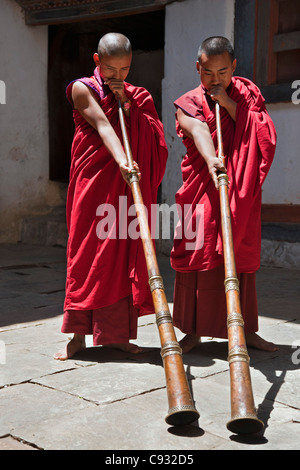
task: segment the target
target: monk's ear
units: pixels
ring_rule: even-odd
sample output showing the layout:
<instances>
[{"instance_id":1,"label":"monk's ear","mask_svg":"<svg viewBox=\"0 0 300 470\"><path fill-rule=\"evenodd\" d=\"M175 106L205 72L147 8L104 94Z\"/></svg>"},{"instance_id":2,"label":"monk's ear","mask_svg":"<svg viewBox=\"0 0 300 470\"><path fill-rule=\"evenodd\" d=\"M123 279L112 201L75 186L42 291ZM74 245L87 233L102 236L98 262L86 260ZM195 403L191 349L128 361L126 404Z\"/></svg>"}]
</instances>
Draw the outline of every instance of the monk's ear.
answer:
<instances>
[{"instance_id":1,"label":"monk's ear","mask_svg":"<svg viewBox=\"0 0 300 470\"><path fill-rule=\"evenodd\" d=\"M232 63L232 73L233 75L236 69L237 64L237 60L235 58Z\"/></svg>"},{"instance_id":2,"label":"monk's ear","mask_svg":"<svg viewBox=\"0 0 300 470\"><path fill-rule=\"evenodd\" d=\"M94 53L93 58L95 65L98 66L100 65L100 59L98 53Z\"/></svg>"},{"instance_id":3,"label":"monk's ear","mask_svg":"<svg viewBox=\"0 0 300 470\"><path fill-rule=\"evenodd\" d=\"M196 63L196 68L199 75L200 73L200 64L198 60Z\"/></svg>"}]
</instances>

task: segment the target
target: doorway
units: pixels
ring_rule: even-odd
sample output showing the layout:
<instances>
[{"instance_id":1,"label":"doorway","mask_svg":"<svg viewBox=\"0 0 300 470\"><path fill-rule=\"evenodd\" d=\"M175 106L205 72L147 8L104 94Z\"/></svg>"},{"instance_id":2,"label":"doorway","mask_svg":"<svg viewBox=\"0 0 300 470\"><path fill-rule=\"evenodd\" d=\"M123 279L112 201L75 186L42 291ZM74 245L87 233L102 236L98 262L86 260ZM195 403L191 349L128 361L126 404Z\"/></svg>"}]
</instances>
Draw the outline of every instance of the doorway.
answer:
<instances>
[{"instance_id":1,"label":"doorway","mask_svg":"<svg viewBox=\"0 0 300 470\"><path fill-rule=\"evenodd\" d=\"M164 74L164 35L165 11L163 10L134 15L68 24L49 25L48 83L49 119L49 137L50 155L49 176L51 180L67 183L69 176L71 147L74 131L71 107L66 98L65 89L72 80L85 76L92 76L94 68L93 54L97 49L98 41L102 35L112 31L125 34L131 41L133 52L133 58L131 70L126 80L130 83L147 88L153 97L158 113L161 119L161 84Z\"/></svg>"}]
</instances>

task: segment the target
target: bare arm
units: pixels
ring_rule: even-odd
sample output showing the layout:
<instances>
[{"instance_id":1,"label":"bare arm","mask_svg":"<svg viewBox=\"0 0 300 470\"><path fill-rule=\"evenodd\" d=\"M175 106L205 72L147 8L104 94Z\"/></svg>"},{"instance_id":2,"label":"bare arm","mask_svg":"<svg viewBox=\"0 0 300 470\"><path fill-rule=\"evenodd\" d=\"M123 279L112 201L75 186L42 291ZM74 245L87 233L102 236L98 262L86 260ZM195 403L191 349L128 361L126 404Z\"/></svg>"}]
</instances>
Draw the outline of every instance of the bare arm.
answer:
<instances>
[{"instance_id":1,"label":"bare arm","mask_svg":"<svg viewBox=\"0 0 300 470\"><path fill-rule=\"evenodd\" d=\"M118 165L123 177L127 182L126 176L130 170L127 164L127 159L121 143L113 128L107 118L105 114L95 99L91 91L87 86L80 82L75 82L72 89L72 97L75 109L77 109L87 122L97 131L103 142L103 143Z\"/></svg>"},{"instance_id":2,"label":"bare arm","mask_svg":"<svg viewBox=\"0 0 300 470\"><path fill-rule=\"evenodd\" d=\"M207 164L209 173L217 189L219 188L218 182L217 175L219 171L226 172L226 170L223 165L220 159L216 155L216 151L213 143L208 125L204 122L203 122L186 114L179 108L177 111L177 118L181 128L186 136L194 140L195 145L197 149L206 162Z\"/></svg>"}]
</instances>

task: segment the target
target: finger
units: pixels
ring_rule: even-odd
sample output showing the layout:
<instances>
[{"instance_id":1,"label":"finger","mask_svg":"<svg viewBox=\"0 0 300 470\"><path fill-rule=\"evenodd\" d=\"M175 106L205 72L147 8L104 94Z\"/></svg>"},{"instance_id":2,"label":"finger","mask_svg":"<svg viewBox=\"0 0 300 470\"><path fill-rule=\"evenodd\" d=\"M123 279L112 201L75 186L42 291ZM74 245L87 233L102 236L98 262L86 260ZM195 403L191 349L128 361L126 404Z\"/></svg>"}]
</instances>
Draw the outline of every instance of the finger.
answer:
<instances>
[{"instance_id":1,"label":"finger","mask_svg":"<svg viewBox=\"0 0 300 470\"><path fill-rule=\"evenodd\" d=\"M216 175L213 175L213 181L215 186L218 191L219 188L219 183L218 179Z\"/></svg>"},{"instance_id":2,"label":"finger","mask_svg":"<svg viewBox=\"0 0 300 470\"><path fill-rule=\"evenodd\" d=\"M215 166L218 171L221 171L226 173L227 171L221 159L221 158L218 157L218 161L217 159Z\"/></svg>"}]
</instances>

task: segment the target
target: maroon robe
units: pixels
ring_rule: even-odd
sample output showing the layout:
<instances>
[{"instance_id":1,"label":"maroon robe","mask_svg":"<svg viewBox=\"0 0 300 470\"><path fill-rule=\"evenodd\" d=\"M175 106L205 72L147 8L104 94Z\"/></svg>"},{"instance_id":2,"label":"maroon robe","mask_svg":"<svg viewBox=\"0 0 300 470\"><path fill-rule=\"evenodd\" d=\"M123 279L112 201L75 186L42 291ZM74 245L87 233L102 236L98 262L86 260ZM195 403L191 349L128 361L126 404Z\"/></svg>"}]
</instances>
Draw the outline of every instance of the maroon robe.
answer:
<instances>
[{"instance_id":1,"label":"maroon robe","mask_svg":"<svg viewBox=\"0 0 300 470\"><path fill-rule=\"evenodd\" d=\"M128 215L128 208L134 205L130 188L123 179L117 164L104 145L98 133L81 115L75 108L73 114L75 126L75 133L72 146L70 176L67 202L67 222L69 233L67 252L67 275L63 332L71 332L81 334L90 334L100 328L101 332L105 332L105 317L108 323L113 323L108 334L98 335L95 344L123 342L120 338L129 334L122 329L132 329L130 316L133 315L133 323L136 324L137 316L154 312L144 254L140 238L134 239L128 234L128 224L136 219L135 215ZM140 183L144 203L148 210L150 224L151 205L156 203L157 191L165 170L167 154L162 125L159 119L151 96L146 89L125 83L125 92L131 103L130 117L126 119L127 130L134 160L138 163L142 176ZM112 93L107 91L96 68L93 77L79 79L93 90L96 98L118 136L122 140L117 101ZM100 315L101 328L95 325L95 318L91 318L93 311ZM67 97L73 106L71 95L73 82L67 87ZM127 326L118 328L121 324L122 315L128 316ZM107 219L106 207L115 217ZM128 308L124 308L124 301ZM115 332L121 330L120 335Z\"/></svg>"},{"instance_id":2,"label":"maroon robe","mask_svg":"<svg viewBox=\"0 0 300 470\"><path fill-rule=\"evenodd\" d=\"M209 174L206 163L197 150L193 140L185 136L177 121L177 131L187 149L182 165L183 184L176 195L176 203L183 209L185 205L192 204L192 215L191 222L194 228L198 225L198 239L195 244L196 249L187 249L192 240L186 237L183 227L187 222L182 220L176 228L171 258L172 267L183 275L176 275L174 306L174 324L182 329L186 323L189 329L194 325L199 336L226 337L226 309L224 289L224 276L219 195ZM251 81L235 76L226 92L237 104L235 123L225 109L221 108L222 133L227 172L229 179L229 196L236 265L238 273L253 273L254 281L247 282L240 279L241 284L251 286L251 290L241 289L241 301L245 305L244 318L247 330L250 322L250 330L257 329L257 315L255 281L255 273L260 265L261 235L261 197L262 185L270 168L274 156L276 143L276 134L274 126L266 110L263 98L259 90ZM203 86L202 85L183 95L173 104L192 117L206 122L209 127L215 146L217 146L215 107ZM197 222L196 210L200 208L201 223ZM197 318L192 321L183 319L190 315ZM193 284L195 289L185 290ZM247 303L242 295L248 297ZM188 273L190 277L184 275Z\"/></svg>"}]
</instances>

